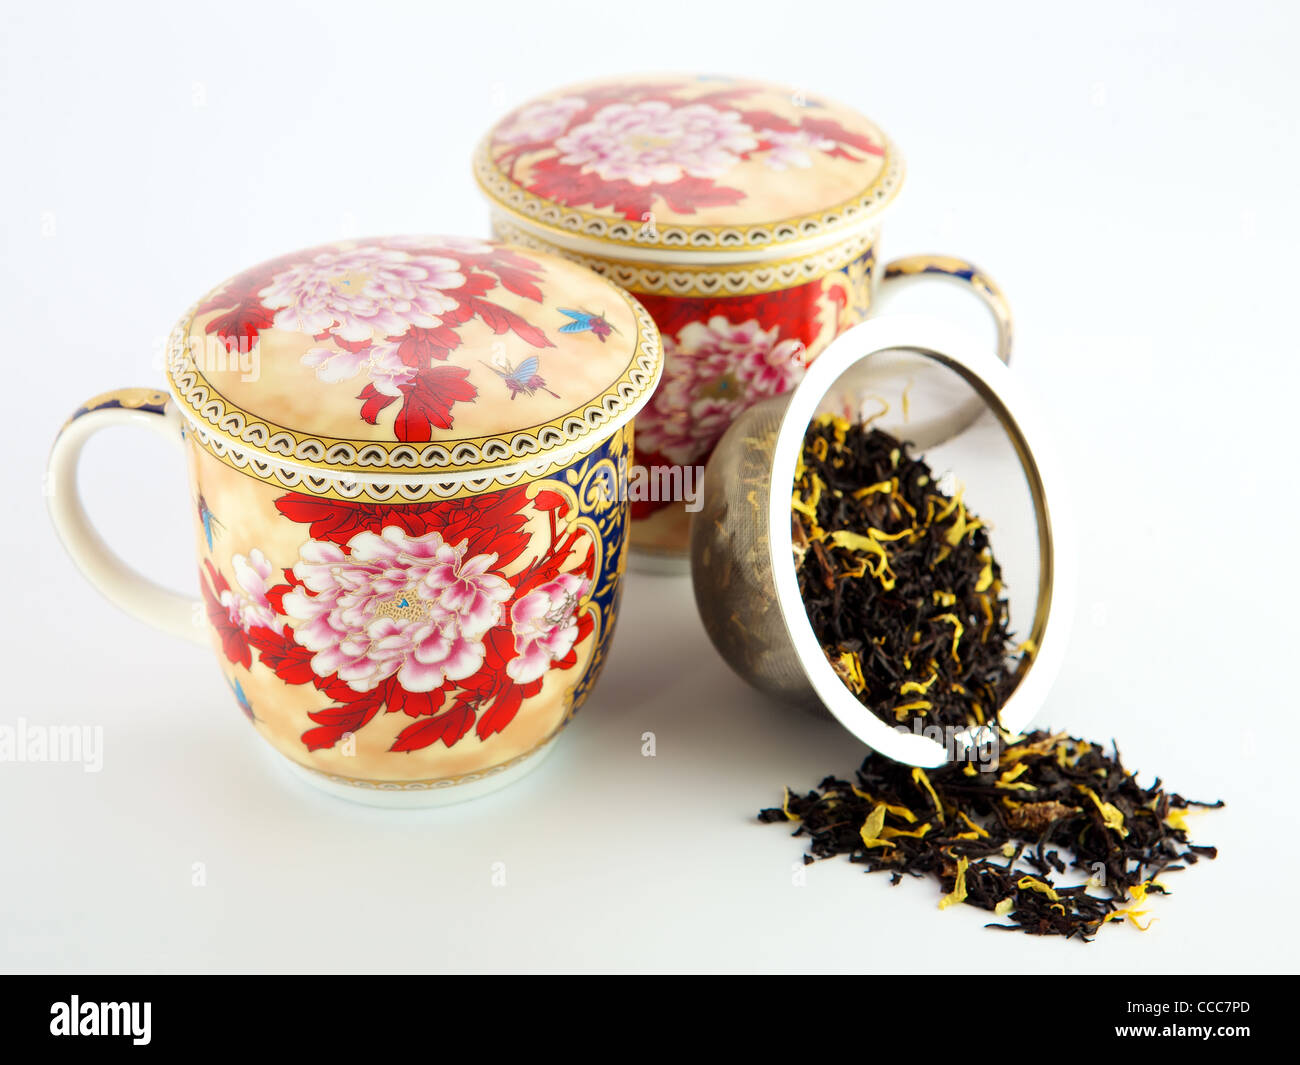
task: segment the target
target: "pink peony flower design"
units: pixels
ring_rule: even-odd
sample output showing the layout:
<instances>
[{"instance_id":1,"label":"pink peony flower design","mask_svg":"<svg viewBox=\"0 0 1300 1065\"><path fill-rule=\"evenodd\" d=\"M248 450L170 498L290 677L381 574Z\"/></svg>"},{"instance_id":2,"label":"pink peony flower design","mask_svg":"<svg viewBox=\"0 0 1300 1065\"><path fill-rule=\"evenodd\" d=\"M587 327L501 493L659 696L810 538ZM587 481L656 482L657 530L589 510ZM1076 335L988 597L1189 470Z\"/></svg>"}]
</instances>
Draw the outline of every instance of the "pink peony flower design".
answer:
<instances>
[{"instance_id":1,"label":"pink peony flower design","mask_svg":"<svg viewBox=\"0 0 1300 1065\"><path fill-rule=\"evenodd\" d=\"M797 130L792 132L764 131L759 134L773 146L764 157L764 163L770 170L783 171L792 168L806 169L812 165L811 151L828 152L836 147L836 141L803 130Z\"/></svg>"},{"instance_id":2,"label":"pink peony flower design","mask_svg":"<svg viewBox=\"0 0 1300 1065\"><path fill-rule=\"evenodd\" d=\"M705 322L690 322L673 337L664 337L665 363L662 382L649 403L638 416L635 424L638 449L656 453L678 464L694 463L707 455L736 417L758 401L787 391L802 377L804 347L798 340L779 340L779 326L764 330L755 319L736 324L717 314Z\"/></svg>"},{"instance_id":3,"label":"pink peony flower design","mask_svg":"<svg viewBox=\"0 0 1300 1065\"><path fill-rule=\"evenodd\" d=\"M260 549L254 548L247 557L236 553L232 559L238 591L233 588L222 591L219 598L221 605L226 608L230 622L246 632L255 627L268 627L278 634L283 632L284 623L271 606L266 595L273 568Z\"/></svg>"},{"instance_id":4,"label":"pink peony flower design","mask_svg":"<svg viewBox=\"0 0 1300 1065\"><path fill-rule=\"evenodd\" d=\"M363 531L350 539L346 549L326 540L305 543L292 572L303 585L284 596L284 610L296 623L293 636L300 645L314 652L311 667L318 676L336 675L356 691L370 691L392 675L409 692L428 692L447 681L468 678L480 668L485 655L484 634L501 620L504 603L513 592L507 579L491 570L499 556L487 553L465 558L466 542L451 546L436 531L414 537L391 525L378 534Z\"/></svg>"},{"instance_id":5,"label":"pink peony flower design","mask_svg":"<svg viewBox=\"0 0 1300 1065\"><path fill-rule=\"evenodd\" d=\"M680 465L690 464L705 457L744 407L736 397L701 394L703 382L710 380L709 371L702 366L693 368L686 357L680 360L676 373L664 380L650 402L637 417L635 428L637 453L652 452ZM726 382L721 373L711 379Z\"/></svg>"},{"instance_id":6,"label":"pink peony flower design","mask_svg":"<svg viewBox=\"0 0 1300 1065\"><path fill-rule=\"evenodd\" d=\"M539 586L516 601L509 612L517 655L506 664L506 672L517 683L526 684L542 677L554 661L567 655L574 645L578 631L576 614L579 601L588 589L588 581L573 574L562 574L553 580Z\"/></svg>"},{"instance_id":7,"label":"pink peony flower design","mask_svg":"<svg viewBox=\"0 0 1300 1065\"><path fill-rule=\"evenodd\" d=\"M626 181L639 186L673 183L687 176L718 179L740 161L741 156L759 145L753 129L735 111L721 110L703 103L675 105L662 101L653 100L632 104L611 104L601 109L587 122L579 125L554 142L560 162L595 172L604 181Z\"/></svg>"},{"instance_id":8,"label":"pink peony flower design","mask_svg":"<svg viewBox=\"0 0 1300 1065\"><path fill-rule=\"evenodd\" d=\"M399 344L392 342L382 342L357 351L320 347L312 348L302 356L302 363L316 368L317 378L327 382L338 382L350 379L363 373L379 393L395 397L402 395L399 386L416 379L416 370L403 362L398 353Z\"/></svg>"},{"instance_id":9,"label":"pink peony flower design","mask_svg":"<svg viewBox=\"0 0 1300 1065\"><path fill-rule=\"evenodd\" d=\"M510 145L533 143L552 140L562 134L572 118L586 107L586 101L580 97L562 97L555 100L536 103L521 110L510 123L497 130L493 138L499 143Z\"/></svg>"},{"instance_id":10,"label":"pink peony flower design","mask_svg":"<svg viewBox=\"0 0 1300 1065\"><path fill-rule=\"evenodd\" d=\"M414 253L391 247L365 246L351 250L319 252L308 262L293 266L279 273L257 294L266 308L279 310L272 321L275 328L319 337L326 335L354 344L404 335L412 326L433 327L441 323L441 315L457 307L456 301L445 293L466 283L458 261L447 257Z\"/></svg>"}]
</instances>

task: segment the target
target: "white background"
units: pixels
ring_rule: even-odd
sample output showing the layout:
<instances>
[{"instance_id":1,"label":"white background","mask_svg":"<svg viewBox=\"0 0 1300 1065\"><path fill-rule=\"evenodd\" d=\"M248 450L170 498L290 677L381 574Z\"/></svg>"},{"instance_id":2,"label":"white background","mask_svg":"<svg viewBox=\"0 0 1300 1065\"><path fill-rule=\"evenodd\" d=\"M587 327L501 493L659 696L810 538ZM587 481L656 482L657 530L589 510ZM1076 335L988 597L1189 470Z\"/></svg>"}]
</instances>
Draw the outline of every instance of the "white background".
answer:
<instances>
[{"instance_id":1,"label":"white background","mask_svg":"<svg viewBox=\"0 0 1300 1065\"><path fill-rule=\"evenodd\" d=\"M1297 102L1294 8L1262 4L670 3L501 5L5 4L1 37L5 512L0 524L0 723L103 724L107 752L98 775L67 765L0 765L0 968L22 970L926 970L959 964L999 973L1295 969L1296 480L1294 463ZM475 140L509 106L567 80L648 69L706 70L772 78L861 107L903 146L909 184L885 231L886 255L931 249L970 256L989 269L1012 297L1018 329L1015 368L1052 414L1084 532L1079 605L1068 662L1040 721L1101 741L1116 736L1128 761L1192 797L1225 797L1228 808L1194 818L1198 838L1221 845L1221 859L1172 876L1151 932L1108 927L1092 946L982 930L985 915L967 906L939 913L935 884L866 876L843 860L813 866L802 888L791 883L800 843L752 818L782 792L855 767L865 750L836 726L792 715L748 692L707 646L686 579L631 578L613 657L596 693L543 768L512 789L467 805L411 815L351 807L290 780L236 710L208 652L177 643L120 614L82 581L51 532L40 489L45 453L61 421L84 398L119 385L161 385L160 340L191 300L223 277L274 254L344 236L403 231L485 232L487 220L467 163ZM108 540L155 578L193 589L188 496L179 455L160 453L152 436L115 431L98 439L83 467L84 493ZM657 733L657 757L641 757L643 732ZM191 887L192 863L206 862L207 887ZM494 862L506 863L506 886L490 886Z\"/></svg>"}]
</instances>

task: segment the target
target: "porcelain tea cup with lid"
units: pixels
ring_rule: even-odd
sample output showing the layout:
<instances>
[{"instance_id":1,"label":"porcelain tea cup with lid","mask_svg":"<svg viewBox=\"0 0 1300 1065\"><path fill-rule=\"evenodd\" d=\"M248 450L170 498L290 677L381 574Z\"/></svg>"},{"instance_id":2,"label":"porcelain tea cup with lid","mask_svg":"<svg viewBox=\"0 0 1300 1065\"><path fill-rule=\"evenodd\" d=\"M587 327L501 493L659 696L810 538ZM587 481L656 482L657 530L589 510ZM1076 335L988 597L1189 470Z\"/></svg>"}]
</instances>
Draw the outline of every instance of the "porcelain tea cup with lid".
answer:
<instances>
[{"instance_id":1,"label":"porcelain tea cup with lid","mask_svg":"<svg viewBox=\"0 0 1300 1065\"><path fill-rule=\"evenodd\" d=\"M504 785L532 768L589 694L604 663L619 607L628 537L630 422L659 381L662 361L656 326L634 297L571 261L495 242L454 237L390 237L337 243L294 253L249 269L209 291L183 317L168 342L167 390L121 389L85 402L62 428L51 453L48 475L50 514L71 555L94 585L130 613L176 635L213 647L233 701L251 725L309 782L345 798L380 805L430 805L467 798ZM97 535L77 495L76 468L84 443L101 429L122 423L149 429L185 450L192 513L201 600L165 589L128 568ZM600 306L602 328L574 332L566 308Z\"/></svg>"},{"instance_id":2,"label":"porcelain tea cup with lid","mask_svg":"<svg viewBox=\"0 0 1300 1065\"><path fill-rule=\"evenodd\" d=\"M1011 345L1011 315L999 287L978 267L950 256L918 255L886 262L879 255L880 223L904 184L903 155L877 124L853 109L787 86L712 75L660 74L627 76L557 89L512 110L486 133L474 157L475 176L490 205L493 230L500 238L574 259L634 293L659 324L665 347L664 383L635 421L636 449L648 483L683 487L694 479L727 427L749 406L790 389L835 336L875 313L882 285L892 290L921 279L943 278L976 292L994 314L998 355L1007 362ZM931 443L962 430L982 409L979 400L918 359L903 356L912 379L906 393L889 401L909 405L912 439ZM633 502L633 541L641 564L674 571L685 567L691 500L650 492ZM577 307L576 329L602 309Z\"/></svg>"}]
</instances>

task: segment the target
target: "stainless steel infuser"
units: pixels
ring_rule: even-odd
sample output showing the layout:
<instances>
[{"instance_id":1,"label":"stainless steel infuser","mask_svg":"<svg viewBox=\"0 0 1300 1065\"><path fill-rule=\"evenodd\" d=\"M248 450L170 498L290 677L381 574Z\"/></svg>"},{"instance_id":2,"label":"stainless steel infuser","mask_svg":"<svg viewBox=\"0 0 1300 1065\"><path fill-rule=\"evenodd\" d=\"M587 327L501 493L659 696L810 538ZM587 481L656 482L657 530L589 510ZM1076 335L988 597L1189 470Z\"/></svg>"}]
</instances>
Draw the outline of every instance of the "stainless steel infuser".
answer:
<instances>
[{"instance_id":1,"label":"stainless steel infuser","mask_svg":"<svg viewBox=\"0 0 1300 1065\"><path fill-rule=\"evenodd\" d=\"M893 759L922 767L943 764L950 748L933 738L893 728L856 699L834 671L812 629L799 592L792 548L790 500L796 464L810 420L818 413L857 411L862 404L863 382L877 374L871 362L905 351L950 368L975 390L999 420L1017 454L1032 497L1039 548L1038 592L1029 639L1035 650L1031 664L999 713L998 725L1014 734L1024 730L1040 708L1062 660L1074 605L1073 551L1061 476L1041 415L1011 371L990 351L946 323L897 314L864 322L840 336L816 359L795 391L754 405L731 426L712 455L704 477L702 507L692 524L691 565L696 602L707 633L726 662L752 686L784 701L834 716L862 741ZM984 742L977 732L958 737L959 745Z\"/></svg>"}]
</instances>

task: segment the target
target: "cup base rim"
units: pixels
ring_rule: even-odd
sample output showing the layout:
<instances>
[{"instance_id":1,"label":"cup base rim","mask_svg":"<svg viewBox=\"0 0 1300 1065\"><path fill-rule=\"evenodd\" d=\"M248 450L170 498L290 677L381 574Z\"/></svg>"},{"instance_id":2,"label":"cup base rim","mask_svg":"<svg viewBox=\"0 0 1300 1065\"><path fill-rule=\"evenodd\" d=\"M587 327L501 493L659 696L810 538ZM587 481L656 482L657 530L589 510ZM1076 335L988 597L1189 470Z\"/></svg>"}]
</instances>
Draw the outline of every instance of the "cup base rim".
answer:
<instances>
[{"instance_id":1,"label":"cup base rim","mask_svg":"<svg viewBox=\"0 0 1300 1065\"><path fill-rule=\"evenodd\" d=\"M318 790L349 803L389 809L425 809L453 805L487 795L507 787L529 774L544 761L555 745L554 737L504 768L495 772L490 769L456 783L423 783L352 781L317 771L282 756L279 760L284 763L288 772Z\"/></svg>"}]
</instances>

